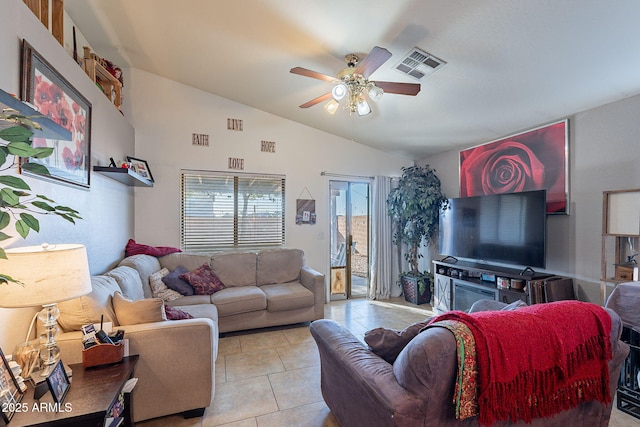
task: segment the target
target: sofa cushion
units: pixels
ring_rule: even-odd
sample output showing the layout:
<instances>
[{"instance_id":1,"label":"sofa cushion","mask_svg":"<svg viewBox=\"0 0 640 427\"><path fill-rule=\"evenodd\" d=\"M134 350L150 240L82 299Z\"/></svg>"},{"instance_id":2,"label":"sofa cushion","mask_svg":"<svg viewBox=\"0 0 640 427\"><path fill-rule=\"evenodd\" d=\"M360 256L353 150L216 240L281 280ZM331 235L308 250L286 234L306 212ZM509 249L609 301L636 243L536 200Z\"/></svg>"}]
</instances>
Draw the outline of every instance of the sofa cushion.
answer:
<instances>
[{"instance_id":1,"label":"sofa cushion","mask_svg":"<svg viewBox=\"0 0 640 427\"><path fill-rule=\"evenodd\" d=\"M136 270L127 266L119 266L112 270L111 270L104 274L115 279L123 295L127 298L135 301L136 300L144 299L145 297L140 276Z\"/></svg>"},{"instance_id":2,"label":"sofa cushion","mask_svg":"<svg viewBox=\"0 0 640 427\"><path fill-rule=\"evenodd\" d=\"M172 271L161 279L166 284L169 289L173 289L183 295L189 296L190 295L194 295L194 291L192 286L185 280L180 278L180 275L189 272L187 268L183 266L178 266Z\"/></svg>"},{"instance_id":3,"label":"sofa cushion","mask_svg":"<svg viewBox=\"0 0 640 427\"><path fill-rule=\"evenodd\" d=\"M167 320L163 301L158 298L150 298L133 301L124 297L120 292L116 292L113 296L113 307L120 326L150 323Z\"/></svg>"},{"instance_id":4,"label":"sofa cushion","mask_svg":"<svg viewBox=\"0 0 640 427\"><path fill-rule=\"evenodd\" d=\"M257 286L298 281L300 276L300 271L304 263L303 251L298 249L278 249L274 250L267 250L259 252L257 256Z\"/></svg>"},{"instance_id":5,"label":"sofa cushion","mask_svg":"<svg viewBox=\"0 0 640 427\"><path fill-rule=\"evenodd\" d=\"M291 283L284 283L260 286L260 289L265 293L267 300L267 310L271 312L291 310L310 307L314 305L314 296L312 292L296 281Z\"/></svg>"},{"instance_id":6,"label":"sofa cushion","mask_svg":"<svg viewBox=\"0 0 640 427\"><path fill-rule=\"evenodd\" d=\"M217 323L218 321L218 312L215 305L211 304L195 304L197 305L175 306L174 307L183 311L191 315L195 318L208 318Z\"/></svg>"},{"instance_id":7,"label":"sofa cushion","mask_svg":"<svg viewBox=\"0 0 640 427\"><path fill-rule=\"evenodd\" d=\"M102 315L105 322L112 322L114 326L118 326L117 319L112 304L112 295L121 290L113 277L102 275L91 277L92 290L89 294L70 300L58 303L58 307L60 311L58 322L63 331L67 332L80 330L82 325L89 324L100 323Z\"/></svg>"},{"instance_id":8,"label":"sofa cushion","mask_svg":"<svg viewBox=\"0 0 640 427\"><path fill-rule=\"evenodd\" d=\"M195 295L210 295L225 288L224 283L220 280L216 274L212 272L208 264L204 264L193 271L181 274L179 277L184 280L185 280L193 287Z\"/></svg>"},{"instance_id":9,"label":"sofa cushion","mask_svg":"<svg viewBox=\"0 0 640 427\"><path fill-rule=\"evenodd\" d=\"M160 264L157 258L149 255L133 255L122 260L119 264L119 266L127 266L135 269L138 273L140 277L145 298L149 298L153 296L149 281L149 276L155 272L159 271L161 268Z\"/></svg>"},{"instance_id":10,"label":"sofa cushion","mask_svg":"<svg viewBox=\"0 0 640 427\"><path fill-rule=\"evenodd\" d=\"M228 287L212 295L211 300L215 305L218 311L220 317L249 312L263 310L267 309L267 301L265 293L259 287L253 286L237 286L233 287Z\"/></svg>"},{"instance_id":11,"label":"sofa cushion","mask_svg":"<svg viewBox=\"0 0 640 427\"><path fill-rule=\"evenodd\" d=\"M162 268L162 269L154 273L149 276L149 282L151 287L152 293L152 297L159 298L165 301L170 301L183 297L180 293L172 289L169 289L166 285L161 279L169 274L169 270L166 268Z\"/></svg>"},{"instance_id":12,"label":"sofa cushion","mask_svg":"<svg viewBox=\"0 0 640 427\"><path fill-rule=\"evenodd\" d=\"M392 365L399 354L404 348L423 328L427 326L431 318L428 318L423 321L412 324L401 330L390 329L379 327L365 332L364 339L374 353Z\"/></svg>"},{"instance_id":13,"label":"sofa cushion","mask_svg":"<svg viewBox=\"0 0 640 427\"><path fill-rule=\"evenodd\" d=\"M162 267L166 267L169 271L173 271L179 266L184 266L187 270L192 271L204 264L210 262L211 257L208 255L192 253L174 253L162 257L158 259Z\"/></svg>"},{"instance_id":14,"label":"sofa cushion","mask_svg":"<svg viewBox=\"0 0 640 427\"><path fill-rule=\"evenodd\" d=\"M255 286L256 282L256 253L226 253L224 254L214 255L211 260L211 268L221 280L227 288L237 286Z\"/></svg>"}]
</instances>

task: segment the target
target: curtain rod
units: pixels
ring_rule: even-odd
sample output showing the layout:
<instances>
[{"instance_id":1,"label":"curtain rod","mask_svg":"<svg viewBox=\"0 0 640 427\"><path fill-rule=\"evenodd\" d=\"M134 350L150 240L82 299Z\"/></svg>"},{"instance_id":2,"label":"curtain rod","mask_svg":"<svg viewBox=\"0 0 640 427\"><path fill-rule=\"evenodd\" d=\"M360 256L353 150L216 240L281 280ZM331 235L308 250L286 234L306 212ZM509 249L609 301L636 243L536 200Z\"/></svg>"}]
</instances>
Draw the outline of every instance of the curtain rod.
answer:
<instances>
[{"instance_id":1,"label":"curtain rod","mask_svg":"<svg viewBox=\"0 0 640 427\"><path fill-rule=\"evenodd\" d=\"M352 175L340 174L330 173L325 171L321 171L321 176L336 177L349 178L353 178L368 179L372 180L376 177L370 176L364 176Z\"/></svg>"}]
</instances>

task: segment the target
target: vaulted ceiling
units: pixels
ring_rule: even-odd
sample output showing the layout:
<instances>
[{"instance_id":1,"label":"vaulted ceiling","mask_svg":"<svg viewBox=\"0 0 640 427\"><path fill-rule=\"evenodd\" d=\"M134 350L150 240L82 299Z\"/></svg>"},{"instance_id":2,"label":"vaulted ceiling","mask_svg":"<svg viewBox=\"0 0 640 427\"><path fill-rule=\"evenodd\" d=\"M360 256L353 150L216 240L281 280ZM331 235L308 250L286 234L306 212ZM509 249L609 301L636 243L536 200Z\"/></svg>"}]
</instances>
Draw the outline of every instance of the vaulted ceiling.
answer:
<instances>
[{"instance_id":1,"label":"vaulted ceiling","mask_svg":"<svg viewBox=\"0 0 640 427\"><path fill-rule=\"evenodd\" d=\"M640 3L636 0L428 0L249 0L227 1L192 0L65 0L65 9L97 53L121 66L138 68L259 109L391 153L417 160L436 153L486 142L559 119L581 111L640 93ZM353 52L362 58L376 45L386 48L394 55L371 75L371 80L418 82L394 68L403 56L415 46L447 63L421 80L422 89L417 96L385 94L368 116L360 117L341 110L330 116L320 104L303 110L298 106L331 90L332 83L291 74L289 69L298 66L332 76L345 67L344 56Z\"/></svg>"}]
</instances>

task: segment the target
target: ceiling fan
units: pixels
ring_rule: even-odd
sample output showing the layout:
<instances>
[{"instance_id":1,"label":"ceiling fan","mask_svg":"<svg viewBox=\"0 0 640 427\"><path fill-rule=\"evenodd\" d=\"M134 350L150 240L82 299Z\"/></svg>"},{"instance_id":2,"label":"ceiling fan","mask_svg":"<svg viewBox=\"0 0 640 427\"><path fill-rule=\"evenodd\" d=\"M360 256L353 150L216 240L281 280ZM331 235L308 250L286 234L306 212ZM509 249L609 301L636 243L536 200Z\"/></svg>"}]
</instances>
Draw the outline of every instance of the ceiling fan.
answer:
<instances>
[{"instance_id":1,"label":"ceiling fan","mask_svg":"<svg viewBox=\"0 0 640 427\"><path fill-rule=\"evenodd\" d=\"M342 101L344 108L352 114L357 112L361 116L369 114L371 109L367 99L377 102L385 92L389 93L414 96L418 94L421 88L420 84L412 83L393 82L368 80L369 76L388 60L392 55L387 49L375 46L361 62L356 54L349 54L345 56L347 67L342 70L334 77L300 67L295 67L290 70L291 73L313 78L334 83L332 91L318 97L300 105L300 108L307 108L328 100L325 108L329 113L334 114Z\"/></svg>"}]
</instances>

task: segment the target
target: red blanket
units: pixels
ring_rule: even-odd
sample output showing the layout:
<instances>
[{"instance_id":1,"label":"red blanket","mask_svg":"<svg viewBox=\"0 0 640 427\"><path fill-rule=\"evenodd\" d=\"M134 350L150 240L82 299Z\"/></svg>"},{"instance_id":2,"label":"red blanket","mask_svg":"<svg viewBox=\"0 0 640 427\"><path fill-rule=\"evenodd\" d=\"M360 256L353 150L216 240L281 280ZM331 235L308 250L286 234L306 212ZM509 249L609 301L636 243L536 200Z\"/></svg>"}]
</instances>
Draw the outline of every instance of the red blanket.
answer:
<instances>
[{"instance_id":1,"label":"red blanket","mask_svg":"<svg viewBox=\"0 0 640 427\"><path fill-rule=\"evenodd\" d=\"M468 314L460 311L453 311L434 318L432 322L443 320L456 320L465 323L473 333L477 351L479 423L483 425L490 425L502 420L521 420L528 422L535 418L548 417L586 401L596 400L605 403L610 403L608 360L612 357L610 338L611 318L603 308L593 304L575 301L560 301L555 303L538 304L513 311L491 311Z\"/></svg>"}]
</instances>

